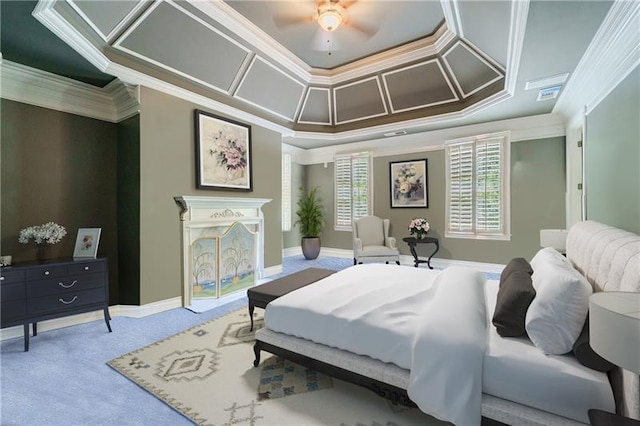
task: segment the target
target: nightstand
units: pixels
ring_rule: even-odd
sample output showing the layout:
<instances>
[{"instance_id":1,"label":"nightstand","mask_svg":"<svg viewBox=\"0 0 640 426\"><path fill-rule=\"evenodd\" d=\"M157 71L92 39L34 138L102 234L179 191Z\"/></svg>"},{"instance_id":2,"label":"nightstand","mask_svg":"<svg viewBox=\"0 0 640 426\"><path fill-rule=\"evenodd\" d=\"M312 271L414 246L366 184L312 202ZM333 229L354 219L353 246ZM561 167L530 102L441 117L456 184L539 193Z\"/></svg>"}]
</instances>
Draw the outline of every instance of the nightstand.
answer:
<instances>
[{"instance_id":1,"label":"nightstand","mask_svg":"<svg viewBox=\"0 0 640 426\"><path fill-rule=\"evenodd\" d=\"M589 422L591 426L640 426L640 421L632 419L615 414L596 409L592 409L588 411Z\"/></svg>"}]
</instances>

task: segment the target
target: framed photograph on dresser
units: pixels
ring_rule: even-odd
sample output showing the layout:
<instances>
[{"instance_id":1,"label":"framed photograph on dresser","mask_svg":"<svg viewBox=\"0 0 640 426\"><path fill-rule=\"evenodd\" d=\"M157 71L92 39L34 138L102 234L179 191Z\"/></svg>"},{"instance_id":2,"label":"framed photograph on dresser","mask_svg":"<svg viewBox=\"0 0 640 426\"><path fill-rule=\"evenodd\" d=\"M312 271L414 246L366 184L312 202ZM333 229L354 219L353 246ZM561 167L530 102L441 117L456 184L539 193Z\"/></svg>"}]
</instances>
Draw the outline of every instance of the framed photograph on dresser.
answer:
<instances>
[{"instance_id":1,"label":"framed photograph on dresser","mask_svg":"<svg viewBox=\"0 0 640 426\"><path fill-rule=\"evenodd\" d=\"M73 256L75 258L96 258L101 231L101 228L79 228L78 231Z\"/></svg>"}]
</instances>

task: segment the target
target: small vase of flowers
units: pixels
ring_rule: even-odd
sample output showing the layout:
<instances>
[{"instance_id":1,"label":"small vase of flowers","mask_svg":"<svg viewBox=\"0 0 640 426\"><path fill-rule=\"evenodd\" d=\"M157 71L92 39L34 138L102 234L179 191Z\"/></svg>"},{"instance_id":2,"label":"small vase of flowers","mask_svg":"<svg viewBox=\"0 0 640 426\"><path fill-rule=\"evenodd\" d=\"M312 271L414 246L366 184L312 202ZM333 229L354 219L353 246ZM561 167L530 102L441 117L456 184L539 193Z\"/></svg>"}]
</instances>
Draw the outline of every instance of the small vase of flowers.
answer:
<instances>
[{"instance_id":1,"label":"small vase of flowers","mask_svg":"<svg viewBox=\"0 0 640 426\"><path fill-rule=\"evenodd\" d=\"M46 256L51 245L55 244L61 241L63 237L67 234L66 229L62 226L54 222L49 222L41 225L32 226L22 229L18 239L20 243L25 244L32 242L36 244L37 251L36 254L38 260L43 260Z\"/></svg>"},{"instance_id":2,"label":"small vase of flowers","mask_svg":"<svg viewBox=\"0 0 640 426\"><path fill-rule=\"evenodd\" d=\"M416 238L421 239L425 237L429 230L430 226L427 220L423 218L415 218L411 220L408 228L410 232L410 235Z\"/></svg>"}]
</instances>

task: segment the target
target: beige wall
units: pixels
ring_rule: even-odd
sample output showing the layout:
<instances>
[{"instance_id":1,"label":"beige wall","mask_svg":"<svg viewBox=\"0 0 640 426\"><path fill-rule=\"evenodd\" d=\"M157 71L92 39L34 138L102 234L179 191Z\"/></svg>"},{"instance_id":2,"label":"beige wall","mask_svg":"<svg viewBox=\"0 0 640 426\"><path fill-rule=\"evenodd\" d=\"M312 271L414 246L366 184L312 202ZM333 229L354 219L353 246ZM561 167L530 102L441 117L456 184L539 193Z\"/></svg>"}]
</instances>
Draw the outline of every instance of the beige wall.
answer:
<instances>
[{"instance_id":1,"label":"beige wall","mask_svg":"<svg viewBox=\"0 0 640 426\"><path fill-rule=\"evenodd\" d=\"M636 233L640 233L640 100L637 95L640 91L640 67L636 67L587 117L586 138L584 146L585 154L585 164L586 218L598 221Z\"/></svg>"},{"instance_id":2,"label":"beige wall","mask_svg":"<svg viewBox=\"0 0 640 426\"><path fill-rule=\"evenodd\" d=\"M140 302L144 304L181 296L181 223L179 219L179 209L172 197L182 195L267 198L274 199L263 207L265 218L265 267L282 264L281 197L281 134L253 125L252 129L253 192L196 190L195 183L194 109L204 109L198 105L143 87L141 91L140 142Z\"/></svg>"},{"instance_id":3,"label":"beige wall","mask_svg":"<svg viewBox=\"0 0 640 426\"><path fill-rule=\"evenodd\" d=\"M374 214L391 219L391 235L396 237L402 254L409 254L408 246L400 240L408 234L407 225L413 217L426 217L432 228L429 234L440 239L440 250L435 257L441 258L504 264L512 257L520 256L531 258L539 248L539 230L546 228L563 228L565 219L565 138L545 139L511 143L511 241L493 241L444 238L445 220L445 160L444 149L404 155L374 158L373 166L374 184ZM429 208L390 208L389 162L417 159L428 159ZM325 201L327 224L321 235L323 247L352 249L351 232L334 231L333 186L333 162L326 167L321 164L307 166L307 183L309 187L320 186L322 196ZM425 245L423 254L430 254L431 247Z\"/></svg>"}]
</instances>

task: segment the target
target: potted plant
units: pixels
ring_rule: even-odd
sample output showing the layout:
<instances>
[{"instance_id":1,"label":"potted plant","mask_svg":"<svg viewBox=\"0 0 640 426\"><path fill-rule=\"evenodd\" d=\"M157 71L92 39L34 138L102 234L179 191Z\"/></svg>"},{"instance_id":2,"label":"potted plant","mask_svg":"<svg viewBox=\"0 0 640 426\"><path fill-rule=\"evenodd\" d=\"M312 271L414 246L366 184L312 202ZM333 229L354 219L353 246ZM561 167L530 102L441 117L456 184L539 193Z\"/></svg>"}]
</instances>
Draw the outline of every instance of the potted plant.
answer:
<instances>
[{"instance_id":1,"label":"potted plant","mask_svg":"<svg viewBox=\"0 0 640 426\"><path fill-rule=\"evenodd\" d=\"M305 258L311 260L317 258L319 254L321 245L319 235L325 223L323 216L323 206L322 201L318 195L318 188L317 187L308 192L301 188L301 197L297 200L298 209L296 213L298 218L294 224L300 224L300 231L302 235L301 245L303 254Z\"/></svg>"}]
</instances>

